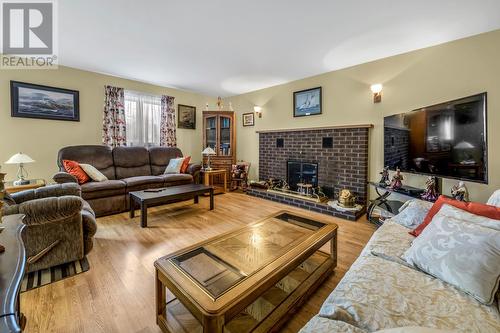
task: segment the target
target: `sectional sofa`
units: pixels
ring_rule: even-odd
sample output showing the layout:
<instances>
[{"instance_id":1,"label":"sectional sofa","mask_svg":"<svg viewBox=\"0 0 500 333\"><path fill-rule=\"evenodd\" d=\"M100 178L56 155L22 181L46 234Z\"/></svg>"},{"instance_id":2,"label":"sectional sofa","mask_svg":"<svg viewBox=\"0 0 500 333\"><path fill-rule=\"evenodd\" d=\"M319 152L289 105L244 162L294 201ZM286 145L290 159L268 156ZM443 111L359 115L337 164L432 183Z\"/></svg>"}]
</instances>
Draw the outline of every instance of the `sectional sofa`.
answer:
<instances>
[{"instance_id":1,"label":"sectional sofa","mask_svg":"<svg viewBox=\"0 0 500 333\"><path fill-rule=\"evenodd\" d=\"M401 327L407 327L396 332L435 332L430 329L440 329L440 332L495 333L500 332L500 315L498 297L492 305L483 305L471 296L434 277L407 265L400 258L415 238L407 233L412 230L397 223L397 219L393 218L385 223L374 234L358 258L323 304L319 312L302 328L301 333L313 333L341 332L364 333Z\"/></svg>"},{"instance_id":2,"label":"sectional sofa","mask_svg":"<svg viewBox=\"0 0 500 333\"><path fill-rule=\"evenodd\" d=\"M166 147L152 147L148 149L141 147L118 147L114 148L98 145L83 145L81 146L71 146L63 148L58 153L57 162L60 172L56 173L53 178L56 183L77 183L77 179L65 171L62 160L71 160L92 165L104 174L109 179L101 182L92 181L81 185L82 198L88 202L94 211L97 217L123 212L129 209L129 192L153 188L158 188L193 183L197 178L202 165L196 164L190 164L186 173L172 174L163 174L171 158L183 157L181 149Z\"/></svg>"}]
</instances>

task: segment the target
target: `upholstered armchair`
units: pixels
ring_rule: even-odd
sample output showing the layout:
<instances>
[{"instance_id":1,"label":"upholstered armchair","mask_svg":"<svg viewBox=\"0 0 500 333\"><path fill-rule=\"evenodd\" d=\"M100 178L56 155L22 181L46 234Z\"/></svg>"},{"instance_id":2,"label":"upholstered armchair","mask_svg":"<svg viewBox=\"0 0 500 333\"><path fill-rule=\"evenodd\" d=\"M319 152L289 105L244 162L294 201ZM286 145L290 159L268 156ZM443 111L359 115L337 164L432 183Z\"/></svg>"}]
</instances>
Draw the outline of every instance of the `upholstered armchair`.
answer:
<instances>
[{"instance_id":1,"label":"upholstered armchair","mask_svg":"<svg viewBox=\"0 0 500 333\"><path fill-rule=\"evenodd\" d=\"M3 215L20 214L26 215L23 221L27 226L23 232L23 239L26 247L27 263L27 271L30 272L81 259L92 250L93 240L97 227L94 213L86 201L81 198L81 192L78 184L69 183L48 186L37 189L18 192L4 198Z\"/></svg>"}]
</instances>

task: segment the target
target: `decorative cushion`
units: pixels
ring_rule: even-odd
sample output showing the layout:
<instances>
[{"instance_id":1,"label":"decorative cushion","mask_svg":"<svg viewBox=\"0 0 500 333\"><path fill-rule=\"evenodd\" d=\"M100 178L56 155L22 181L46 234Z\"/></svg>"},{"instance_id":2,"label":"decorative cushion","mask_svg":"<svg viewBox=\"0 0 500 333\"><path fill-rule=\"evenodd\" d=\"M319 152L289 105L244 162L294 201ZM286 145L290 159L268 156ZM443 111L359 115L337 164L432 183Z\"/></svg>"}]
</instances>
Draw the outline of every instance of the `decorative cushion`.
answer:
<instances>
[{"instance_id":1,"label":"decorative cushion","mask_svg":"<svg viewBox=\"0 0 500 333\"><path fill-rule=\"evenodd\" d=\"M490 219L486 217L476 216L471 221L470 214L449 205L443 205L440 211L433 217L432 221L404 254L403 259L421 270L450 284L470 295L482 303L488 305L492 304L500 281L500 221ZM489 227L497 225L497 228Z\"/></svg>"},{"instance_id":2,"label":"decorative cushion","mask_svg":"<svg viewBox=\"0 0 500 333\"><path fill-rule=\"evenodd\" d=\"M89 164L85 164L81 163L80 166L87 175L94 181L100 182L108 180L108 178L97 169L93 166Z\"/></svg>"},{"instance_id":3,"label":"decorative cushion","mask_svg":"<svg viewBox=\"0 0 500 333\"><path fill-rule=\"evenodd\" d=\"M191 159L191 156L186 156L188 157L184 157L184 159L180 169L180 173L186 173L187 170Z\"/></svg>"},{"instance_id":4,"label":"decorative cushion","mask_svg":"<svg viewBox=\"0 0 500 333\"><path fill-rule=\"evenodd\" d=\"M433 204L427 201L416 199L407 201L399 210L400 213L393 217L391 220L396 223L409 228L415 228L421 224L424 220L430 209L432 208Z\"/></svg>"},{"instance_id":5,"label":"decorative cushion","mask_svg":"<svg viewBox=\"0 0 500 333\"><path fill-rule=\"evenodd\" d=\"M427 226L432 220L434 216L441 208L445 204L447 204L469 212L475 215L478 215L498 220L500 219L500 208L480 203L470 202L464 202L455 200L444 196L440 196L428 213L423 222L417 228L410 232L413 236L418 237Z\"/></svg>"},{"instance_id":6,"label":"decorative cushion","mask_svg":"<svg viewBox=\"0 0 500 333\"><path fill-rule=\"evenodd\" d=\"M88 182L89 180L90 182L90 178L80 166L78 162L70 160L63 160L63 165L66 171L70 174L77 178L79 184L83 184Z\"/></svg>"},{"instance_id":7,"label":"decorative cushion","mask_svg":"<svg viewBox=\"0 0 500 333\"><path fill-rule=\"evenodd\" d=\"M184 158L176 158L170 160L168 165L165 170L164 174L176 174L180 173L180 172Z\"/></svg>"},{"instance_id":8,"label":"decorative cushion","mask_svg":"<svg viewBox=\"0 0 500 333\"><path fill-rule=\"evenodd\" d=\"M498 207L500 207L500 190L498 190L494 192L488 200L486 204Z\"/></svg>"}]
</instances>

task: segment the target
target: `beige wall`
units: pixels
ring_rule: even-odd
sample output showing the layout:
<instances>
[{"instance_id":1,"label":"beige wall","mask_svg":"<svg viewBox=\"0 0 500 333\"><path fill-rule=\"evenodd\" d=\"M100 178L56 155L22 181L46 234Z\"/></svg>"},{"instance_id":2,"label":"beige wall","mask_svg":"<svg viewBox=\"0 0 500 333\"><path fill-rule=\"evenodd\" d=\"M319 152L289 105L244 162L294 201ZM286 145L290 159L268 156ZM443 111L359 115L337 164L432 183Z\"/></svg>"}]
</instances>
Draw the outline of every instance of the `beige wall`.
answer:
<instances>
[{"instance_id":1,"label":"beige wall","mask_svg":"<svg viewBox=\"0 0 500 333\"><path fill-rule=\"evenodd\" d=\"M237 96L229 99L237 112L237 151L238 159L252 161L252 178L256 178L258 169L258 135L255 130L322 126L363 124L370 123L374 125L370 137L370 180L378 180L378 173L383 165L383 117L486 91L488 96L489 185L467 183L473 200L485 201L494 190L500 188L500 100L500 29L493 32L365 64L296 81L286 84ZM292 92L322 85L323 101L323 114L316 116L292 118ZM253 112L253 105L263 106L263 119L256 118L256 127L242 127L241 113ZM369 86L374 83L384 83L382 104L373 104ZM418 176L407 176L409 184L424 187L426 177ZM444 193L448 194L450 188L456 181L444 180Z\"/></svg>"},{"instance_id":2,"label":"beige wall","mask_svg":"<svg viewBox=\"0 0 500 333\"><path fill-rule=\"evenodd\" d=\"M166 88L91 72L64 67L60 66L58 70L0 70L0 133L2 137L2 142L0 146L0 163L3 172L8 173L7 179L14 179L18 167L4 164L7 159L16 152L22 151L36 160L35 164L27 165L30 178L43 178L50 181L53 174L57 170L56 163L57 152L60 148L68 145L91 144L101 144L102 117L104 96L104 85L112 85L132 90L154 94L166 94L175 97L176 111L178 103L197 106L197 130L177 129L177 137L178 145L185 155L192 155L195 161L199 161L202 148L201 125L201 113L206 102L214 103L214 99L204 96L179 90ZM80 92L80 122L73 122L17 118L11 118L10 113L10 80L20 81L76 90Z\"/></svg>"}]
</instances>

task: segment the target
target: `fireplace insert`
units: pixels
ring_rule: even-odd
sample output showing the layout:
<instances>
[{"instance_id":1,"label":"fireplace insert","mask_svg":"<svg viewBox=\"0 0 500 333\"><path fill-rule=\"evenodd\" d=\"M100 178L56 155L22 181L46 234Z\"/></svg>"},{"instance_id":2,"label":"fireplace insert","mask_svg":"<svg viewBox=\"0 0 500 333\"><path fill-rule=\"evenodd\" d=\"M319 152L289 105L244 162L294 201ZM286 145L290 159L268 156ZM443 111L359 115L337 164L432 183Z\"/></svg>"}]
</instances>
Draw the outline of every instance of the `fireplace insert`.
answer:
<instances>
[{"instance_id":1,"label":"fireplace insert","mask_svg":"<svg viewBox=\"0 0 500 333\"><path fill-rule=\"evenodd\" d=\"M293 161L287 161L287 182L291 190L297 190L297 184L300 183L306 184L310 184L314 187L318 187L318 163L305 162Z\"/></svg>"}]
</instances>

